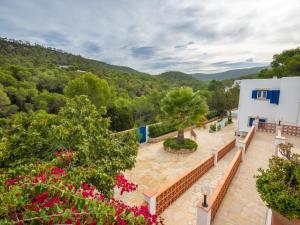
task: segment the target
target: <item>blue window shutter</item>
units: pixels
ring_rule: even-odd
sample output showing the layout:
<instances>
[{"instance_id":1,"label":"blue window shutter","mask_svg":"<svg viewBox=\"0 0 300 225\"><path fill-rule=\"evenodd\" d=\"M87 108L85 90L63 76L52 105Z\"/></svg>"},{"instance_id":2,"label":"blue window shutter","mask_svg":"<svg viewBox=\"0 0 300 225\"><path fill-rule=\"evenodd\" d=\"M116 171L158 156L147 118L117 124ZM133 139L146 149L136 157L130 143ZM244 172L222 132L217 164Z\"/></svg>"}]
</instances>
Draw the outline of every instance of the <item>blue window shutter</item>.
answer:
<instances>
[{"instance_id":1,"label":"blue window shutter","mask_svg":"<svg viewBox=\"0 0 300 225\"><path fill-rule=\"evenodd\" d=\"M265 98L271 100L273 95L273 91L271 90L267 90L267 98Z\"/></svg>"},{"instance_id":2,"label":"blue window shutter","mask_svg":"<svg viewBox=\"0 0 300 225\"><path fill-rule=\"evenodd\" d=\"M261 123L265 123L266 121L266 119L259 119L260 124Z\"/></svg>"},{"instance_id":3,"label":"blue window shutter","mask_svg":"<svg viewBox=\"0 0 300 225\"><path fill-rule=\"evenodd\" d=\"M252 117L250 117L249 120L249 126L252 126L255 119Z\"/></svg>"},{"instance_id":4,"label":"blue window shutter","mask_svg":"<svg viewBox=\"0 0 300 225\"><path fill-rule=\"evenodd\" d=\"M252 93L252 99L257 99L257 90L253 90Z\"/></svg>"},{"instance_id":5,"label":"blue window shutter","mask_svg":"<svg viewBox=\"0 0 300 225\"><path fill-rule=\"evenodd\" d=\"M279 102L280 90L273 90L272 93L272 98L270 99L270 103L275 104L279 104Z\"/></svg>"}]
</instances>

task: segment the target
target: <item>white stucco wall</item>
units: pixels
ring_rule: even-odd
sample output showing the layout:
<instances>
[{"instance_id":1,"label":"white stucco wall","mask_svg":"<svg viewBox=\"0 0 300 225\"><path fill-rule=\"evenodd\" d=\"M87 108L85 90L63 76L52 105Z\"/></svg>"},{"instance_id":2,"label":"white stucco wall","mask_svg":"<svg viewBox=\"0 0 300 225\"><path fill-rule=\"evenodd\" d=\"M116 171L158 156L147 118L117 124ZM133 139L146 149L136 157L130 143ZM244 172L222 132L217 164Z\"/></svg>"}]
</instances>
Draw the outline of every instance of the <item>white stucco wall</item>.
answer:
<instances>
[{"instance_id":1,"label":"white stucco wall","mask_svg":"<svg viewBox=\"0 0 300 225\"><path fill-rule=\"evenodd\" d=\"M279 79L275 78L271 79L256 79L242 80L240 86L240 95L238 113L238 131L247 132L249 129L248 125L249 117L258 117L267 119L267 122L277 122L280 120L284 123L288 124L299 125L298 117L300 100L300 77L286 77ZM256 89L275 90L280 90L279 104L271 104L270 100L266 100L252 99L252 91Z\"/></svg>"},{"instance_id":2,"label":"white stucco wall","mask_svg":"<svg viewBox=\"0 0 300 225\"><path fill-rule=\"evenodd\" d=\"M299 125L300 127L300 117L299 113L300 107L300 77L285 77L280 79L281 80L280 89L281 90L279 104L280 106L278 112L277 111L278 116L278 120L281 120L283 123L293 125Z\"/></svg>"}]
</instances>

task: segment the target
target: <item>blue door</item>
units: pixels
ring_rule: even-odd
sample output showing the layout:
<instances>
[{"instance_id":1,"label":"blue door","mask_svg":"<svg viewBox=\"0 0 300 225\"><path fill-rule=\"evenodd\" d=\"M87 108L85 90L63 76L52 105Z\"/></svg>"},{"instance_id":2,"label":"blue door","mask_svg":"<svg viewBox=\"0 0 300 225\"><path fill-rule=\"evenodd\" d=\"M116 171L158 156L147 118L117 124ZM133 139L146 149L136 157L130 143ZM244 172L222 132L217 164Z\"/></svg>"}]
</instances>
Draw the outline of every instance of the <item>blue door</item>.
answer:
<instances>
[{"instance_id":1,"label":"blue door","mask_svg":"<svg viewBox=\"0 0 300 225\"><path fill-rule=\"evenodd\" d=\"M143 126L139 128L140 139L139 140L140 143L145 143L147 140L147 131L146 126Z\"/></svg>"},{"instance_id":2,"label":"blue door","mask_svg":"<svg viewBox=\"0 0 300 225\"><path fill-rule=\"evenodd\" d=\"M251 127L252 126L255 119L256 118L250 117L249 120L249 124L247 124Z\"/></svg>"}]
</instances>

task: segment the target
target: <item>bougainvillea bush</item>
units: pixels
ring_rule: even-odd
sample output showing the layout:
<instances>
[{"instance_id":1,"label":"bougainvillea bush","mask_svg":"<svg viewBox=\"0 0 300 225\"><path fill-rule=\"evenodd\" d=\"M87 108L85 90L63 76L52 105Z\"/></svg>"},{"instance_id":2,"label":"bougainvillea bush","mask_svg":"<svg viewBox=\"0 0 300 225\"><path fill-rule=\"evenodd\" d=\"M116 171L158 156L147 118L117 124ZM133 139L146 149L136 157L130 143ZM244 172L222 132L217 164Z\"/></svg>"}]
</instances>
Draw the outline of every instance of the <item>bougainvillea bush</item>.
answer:
<instances>
[{"instance_id":1,"label":"bougainvillea bush","mask_svg":"<svg viewBox=\"0 0 300 225\"><path fill-rule=\"evenodd\" d=\"M1 173L0 204L0 224L84 224L94 225L99 224L109 225L112 224L124 225L135 224L162 224L162 221L155 215L151 215L146 206L132 207L127 205L121 201L106 197L93 185L87 181L86 176L90 168L77 166L79 156L79 152L65 150L63 149L59 152L55 153L55 158L47 162L23 165L15 168L6 170L5 173ZM120 188L122 193L136 190L137 186L127 181L123 175L118 174L115 181L116 188Z\"/></svg>"},{"instance_id":2,"label":"bougainvillea bush","mask_svg":"<svg viewBox=\"0 0 300 225\"><path fill-rule=\"evenodd\" d=\"M6 120L5 130L0 128L0 168L13 168L38 161L48 161L53 159L54 154L57 150L58 146L63 146L68 149L76 150L79 156L77 161L76 166L84 170L86 180L94 185L108 197L112 195L115 176L121 172L132 168L135 162L138 146L138 135L134 132L126 132L116 135L109 130L109 118L105 117L105 108L97 109L89 100L86 96L78 96L73 99L68 100L65 106L61 109L57 115L52 115L42 111L31 113L19 113Z\"/></svg>"}]
</instances>

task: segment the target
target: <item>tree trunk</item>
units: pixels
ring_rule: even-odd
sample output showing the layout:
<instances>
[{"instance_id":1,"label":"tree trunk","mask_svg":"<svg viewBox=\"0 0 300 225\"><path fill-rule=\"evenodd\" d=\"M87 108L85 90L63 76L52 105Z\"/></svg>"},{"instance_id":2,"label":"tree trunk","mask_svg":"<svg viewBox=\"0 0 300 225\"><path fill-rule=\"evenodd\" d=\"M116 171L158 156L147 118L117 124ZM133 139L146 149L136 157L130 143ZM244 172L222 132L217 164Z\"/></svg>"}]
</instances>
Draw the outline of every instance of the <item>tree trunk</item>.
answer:
<instances>
[{"instance_id":1,"label":"tree trunk","mask_svg":"<svg viewBox=\"0 0 300 225\"><path fill-rule=\"evenodd\" d=\"M177 141L178 144L183 144L184 142L184 130L178 130Z\"/></svg>"},{"instance_id":2,"label":"tree trunk","mask_svg":"<svg viewBox=\"0 0 300 225\"><path fill-rule=\"evenodd\" d=\"M229 120L232 121L232 113L230 109L229 112Z\"/></svg>"}]
</instances>

